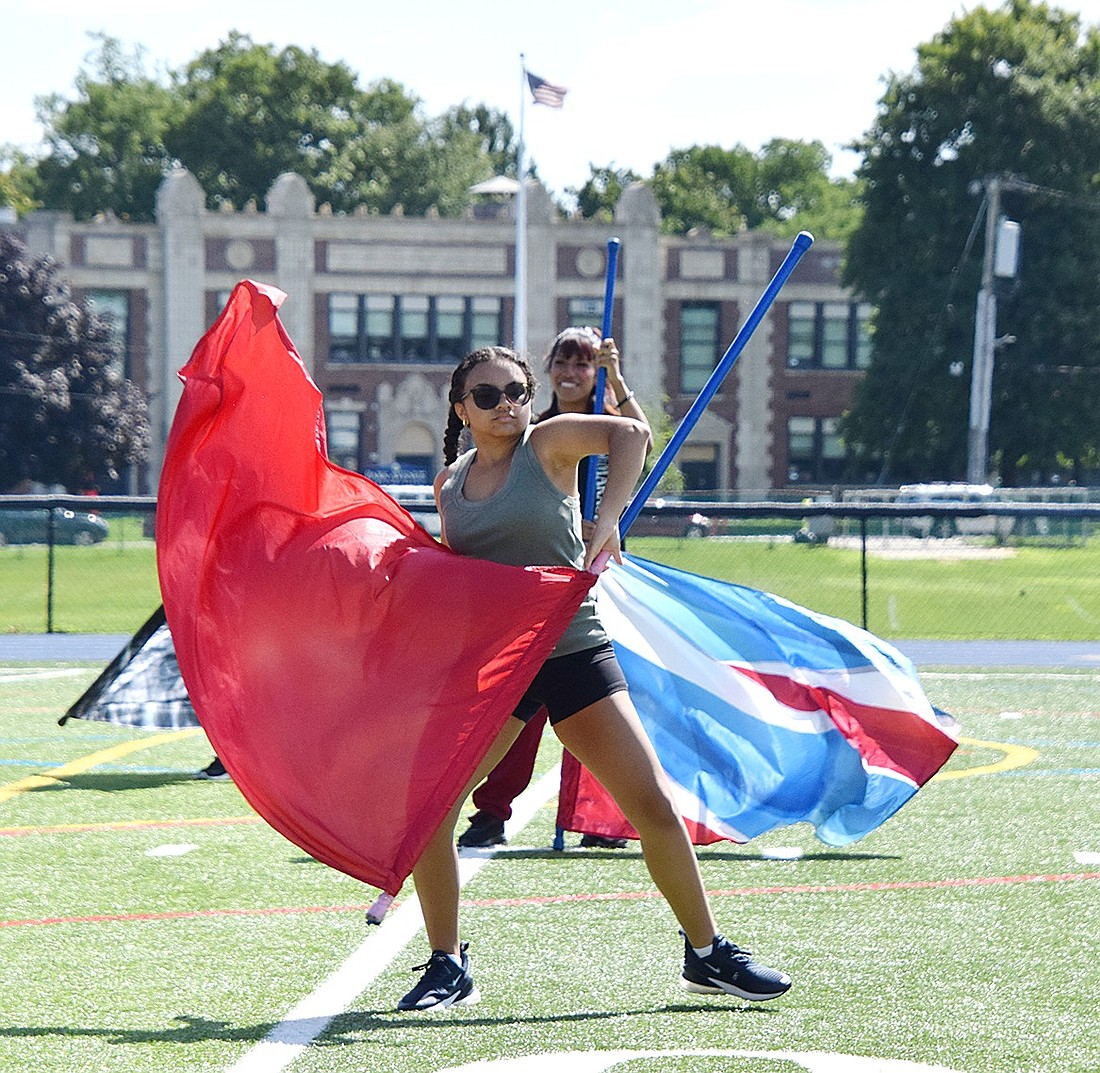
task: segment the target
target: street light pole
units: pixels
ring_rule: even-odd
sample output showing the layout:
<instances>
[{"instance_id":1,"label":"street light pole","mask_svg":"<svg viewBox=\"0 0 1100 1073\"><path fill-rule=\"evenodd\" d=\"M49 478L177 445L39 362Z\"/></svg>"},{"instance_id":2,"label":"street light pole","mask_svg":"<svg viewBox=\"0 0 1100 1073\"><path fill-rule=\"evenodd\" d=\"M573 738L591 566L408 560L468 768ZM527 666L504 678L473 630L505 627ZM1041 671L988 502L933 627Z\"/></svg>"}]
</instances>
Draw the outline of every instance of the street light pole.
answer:
<instances>
[{"instance_id":1,"label":"street light pole","mask_svg":"<svg viewBox=\"0 0 1100 1073\"><path fill-rule=\"evenodd\" d=\"M985 484L988 474L988 440L996 334L996 297L994 287L994 262L998 223L1000 215L1001 180L994 175L987 184L984 253L981 285L977 296L969 414L967 480L971 484Z\"/></svg>"}]
</instances>

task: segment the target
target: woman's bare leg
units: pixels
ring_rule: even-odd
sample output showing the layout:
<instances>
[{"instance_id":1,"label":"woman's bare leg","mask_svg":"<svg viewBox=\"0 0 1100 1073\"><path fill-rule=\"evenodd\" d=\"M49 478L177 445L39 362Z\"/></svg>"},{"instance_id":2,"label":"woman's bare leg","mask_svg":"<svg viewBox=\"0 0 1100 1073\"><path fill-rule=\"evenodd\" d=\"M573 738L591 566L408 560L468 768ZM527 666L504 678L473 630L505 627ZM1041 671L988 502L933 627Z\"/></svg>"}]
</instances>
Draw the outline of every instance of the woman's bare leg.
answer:
<instances>
[{"instance_id":1,"label":"woman's bare leg","mask_svg":"<svg viewBox=\"0 0 1100 1073\"><path fill-rule=\"evenodd\" d=\"M421 905L430 948L459 955L459 929L458 916L459 888L458 861L454 833L466 797L486 776L508 751L524 726L519 719L511 717L470 781L425 848L412 871L417 895Z\"/></svg>"},{"instance_id":2,"label":"woman's bare leg","mask_svg":"<svg viewBox=\"0 0 1100 1073\"><path fill-rule=\"evenodd\" d=\"M553 727L562 744L579 759L606 788L640 836L644 858L652 878L668 902L693 947L709 946L718 931L705 893L695 853L665 775L626 691L620 691L574 714Z\"/></svg>"}]
</instances>

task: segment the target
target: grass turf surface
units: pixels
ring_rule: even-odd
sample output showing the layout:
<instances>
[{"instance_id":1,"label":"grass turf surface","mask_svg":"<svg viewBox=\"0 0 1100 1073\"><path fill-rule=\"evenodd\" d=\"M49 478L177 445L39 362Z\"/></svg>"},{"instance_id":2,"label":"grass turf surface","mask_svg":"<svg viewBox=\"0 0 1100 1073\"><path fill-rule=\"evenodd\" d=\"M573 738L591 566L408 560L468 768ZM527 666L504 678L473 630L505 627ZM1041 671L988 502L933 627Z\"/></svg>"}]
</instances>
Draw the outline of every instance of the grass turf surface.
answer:
<instances>
[{"instance_id":1,"label":"grass turf surface","mask_svg":"<svg viewBox=\"0 0 1100 1073\"><path fill-rule=\"evenodd\" d=\"M903 541L908 558L872 545L867 558L868 629L885 638L967 638L1093 640L1100 629L1100 536L1066 546L1046 546L1017 542L1006 548L994 548L990 540ZM726 579L776 594L820 612L858 623L862 621L861 558L858 546L812 546L777 537L763 540L715 539L697 540L655 537L630 539L631 553L709 577ZM134 633L160 602L152 540L136 538L132 519L128 529L91 548L57 547L55 556L52 620L54 632ZM0 547L0 632L35 632L47 629L46 588L48 569L45 547Z\"/></svg>"},{"instance_id":2,"label":"grass turf surface","mask_svg":"<svg viewBox=\"0 0 1100 1073\"><path fill-rule=\"evenodd\" d=\"M463 889L465 931L483 1001L478 1006L429 1017L392 1012L427 952L420 934L288 1068L297 1071L440 1071L475 1062L574 1051L832 1052L924 1063L966 1073L1095 1073L1100 1044L1094 997L1100 992L1100 815L1100 709L1096 673L942 670L922 674L933 702L959 716L967 739L943 773L880 830L843 851L822 846L805 826L778 831L742 847L719 845L698 852L722 929L796 980L788 997L758 1006L688 995L676 986L680 949L674 919L652 888L637 850L552 852L553 802ZM128 742L150 745L26 792L0 791L0 949L4 1000L0 1007L0 1070L228 1070L368 937L361 910L376 892L312 861L252 816L233 784L192 781L211 753L202 735L147 734L93 723L54 724L98 671L86 667L0 668L0 788ZM628 1062L629 1073L712 1070L788 1073L806 1066L776 1058L671 1055ZM544 770L560 755L548 736L539 761ZM801 849L798 860L770 859L776 846Z\"/></svg>"}]
</instances>

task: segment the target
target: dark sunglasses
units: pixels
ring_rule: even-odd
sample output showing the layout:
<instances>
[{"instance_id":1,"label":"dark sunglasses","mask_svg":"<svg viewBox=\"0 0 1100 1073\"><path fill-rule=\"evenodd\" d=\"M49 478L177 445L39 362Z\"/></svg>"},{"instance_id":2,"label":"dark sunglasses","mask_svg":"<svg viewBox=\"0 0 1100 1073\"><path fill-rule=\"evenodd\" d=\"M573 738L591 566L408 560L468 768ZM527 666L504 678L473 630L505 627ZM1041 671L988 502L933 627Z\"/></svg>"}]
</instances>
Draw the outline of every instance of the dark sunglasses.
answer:
<instances>
[{"instance_id":1,"label":"dark sunglasses","mask_svg":"<svg viewBox=\"0 0 1100 1073\"><path fill-rule=\"evenodd\" d=\"M524 405L529 401L530 395L526 385L514 380L503 388L487 384L479 384L465 393L459 401L463 400L468 396L472 396L474 402L478 408L486 411L494 409L499 403L502 396L506 396L511 402L517 405Z\"/></svg>"}]
</instances>

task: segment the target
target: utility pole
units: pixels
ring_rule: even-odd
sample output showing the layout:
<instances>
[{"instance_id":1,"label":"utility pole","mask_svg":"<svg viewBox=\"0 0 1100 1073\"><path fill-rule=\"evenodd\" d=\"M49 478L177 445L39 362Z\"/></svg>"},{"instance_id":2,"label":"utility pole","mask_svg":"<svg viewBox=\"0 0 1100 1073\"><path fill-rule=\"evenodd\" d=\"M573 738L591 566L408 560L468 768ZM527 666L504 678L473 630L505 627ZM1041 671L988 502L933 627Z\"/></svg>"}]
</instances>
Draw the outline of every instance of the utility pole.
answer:
<instances>
[{"instance_id":1,"label":"utility pole","mask_svg":"<svg viewBox=\"0 0 1100 1073\"><path fill-rule=\"evenodd\" d=\"M995 176L987 181L984 252L981 285L977 296L969 414L967 482L971 484L986 484L988 473L988 441L996 335L996 297L994 289L994 262L998 223L1000 214L1001 180Z\"/></svg>"}]
</instances>

